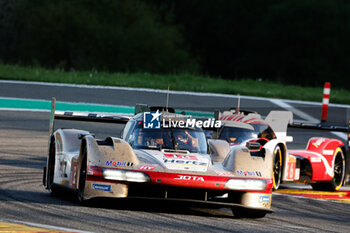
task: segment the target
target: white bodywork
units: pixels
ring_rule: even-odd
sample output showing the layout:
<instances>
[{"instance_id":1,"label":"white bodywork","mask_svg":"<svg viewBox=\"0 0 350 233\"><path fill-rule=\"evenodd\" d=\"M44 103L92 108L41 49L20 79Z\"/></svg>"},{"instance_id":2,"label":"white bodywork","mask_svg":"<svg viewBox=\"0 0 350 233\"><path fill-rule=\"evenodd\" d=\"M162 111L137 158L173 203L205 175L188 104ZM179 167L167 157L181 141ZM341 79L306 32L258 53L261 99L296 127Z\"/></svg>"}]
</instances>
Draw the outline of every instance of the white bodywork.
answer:
<instances>
[{"instance_id":1,"label":"white bodywork","mask_svg":"<svg viewBox=\"0 0 350 233\"><path fill-rule=\"evenodd\" d=\"M278 140L286 142L292 142L293 140L292 136L287 136L287 130L288 124L294 123L293 122L293 113L290 111L271 111L267 116L265 119L266 123L268 123L271 127L275 133Z\"/></svg>"},{"instance_id":2,"label":"white bodywork","mask_svg":"<svg viewBox=\"0 0 350 233\"><path fill-rule=\"evenodd\" d=\"M291 157L295 157L288 154L288 150L285 142L293 142L293 137L287 135L287 130L288 124L293 123L293 113L290 111L271 111L265 119L264 121L260 115L255 113L250 113L246 115L238 114L234 117L229 117L234 115L235 113L231 111L226 111L220 114L220 118L225 126L232 127L237 127L247 129L253 129L253 127L249 124L255 121L263 121L271 126L276 136L276 139L269 140L263 147L270 156L273 157L273 152L278 145L282 150L282 159L283 163L282 168L282 173L283 175L281 179L283 181L293 181L296 176L292 179L288 175L288 168L287 164ZM239 144L242 146L246 146L246 141ZM239 119L240 116L243 119Z\"/></svg>"}]
</instances>

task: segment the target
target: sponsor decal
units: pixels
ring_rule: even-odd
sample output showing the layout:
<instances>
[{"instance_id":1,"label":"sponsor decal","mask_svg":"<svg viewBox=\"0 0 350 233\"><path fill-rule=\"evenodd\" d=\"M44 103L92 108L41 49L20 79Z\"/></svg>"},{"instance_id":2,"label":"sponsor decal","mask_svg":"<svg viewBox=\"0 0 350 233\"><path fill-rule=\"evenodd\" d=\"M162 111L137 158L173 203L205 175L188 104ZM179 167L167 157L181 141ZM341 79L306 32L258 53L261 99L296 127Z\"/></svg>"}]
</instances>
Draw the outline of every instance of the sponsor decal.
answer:
<instances>
[{"instance_id":1,"label":"sponsor decal","mask_svg":"<svg viewBox=\"0 0 350 233\"><path fill-rule=\"evenodd\" d=\"M192 165L203 166L207 166L208 164L208 162L206 161L190 160L182 159L167 159L165 157L164 161L164 164L179 164Z\"/></svg>"},{"instance_id":2,"label":"sponsor decal","mask_svg":"<svg viewBox=\"0 0 350 233\"><path fill-rule=\"evenodd\" d=\"M184 180L199 181L203 181L204 183L204 179L203 177L195 176L188 176L178 175L178 177L173 179L180 180Z\"/></svg>"},{"instance_id":3,"label":"sponsor decal","mask_svg":"<svg viewBox=\"0 0 350 233\"><path fill-rule=\"evenodd\" d=\"M192 160L198 160L196 156L192 155L175 154L174 154L164 154L164 157L168 159L177 159Z\"/></svg>"},{"instance_id":4,"label":"sponsor decal","mask_svg":"<svg viewBox=\"0 0 350 233\"><path fill-rule=\"evenodd\" d=\"M295 180L296 178L295 179L296 165L296 157L290 155L288 159L287 168L288 173L287 175L287 179L290 179Z\"/></svg>"},{"instance_id":5,"label":"sponsor decal","mask_svg":"<svg viewBox=\"0 0 350 233\"><path fill-rule=\"evenodd\" d=\"M238 171L237 169L236 173L239 175L250 176L261 176L261 172L257 171L244 171L240 170Z\"/></svg>"},{"instance_id":6,"label":"sponsor decal","mask_svg":"<svg viewBox=\"0 0 350 233\"><path fill-rule=\"evenodd\" d=\"M111 185L96 184L92 184L92 189L94 190L107 191L111 191Z\"/></svg>"},{"instance_id":7,"label":"sponsor decal","mask_svg":"<svg viewBox=\"0 0 350 233\"><path fill-rule=\"evenodd\" d=\"M312 163L317 163L322 161L323 160L319 157L311 157L311 159L310 159Z\"/></svg>"},{"instance_id":8,"label":"sponsor decal","mask_svg":"<svg viewBox=\"0 0 350 233\"><path fill-rule=\"evenodd\" d=\"M159 129L161 125L161 119L160 121L161 112L160 114L158 109L156 112L144 112L144 128L151 129Z\"/></svg>"},{"instance_id":9,"label":"sponsor decal","mask_svg":"<svg viewBox=\"0 0 350 233\"><path fill-rule=\"evenodd\" d=\"M334 150L323 150L323 154L326 155L333 155L334 154Z\"/></svg>"},{"instance_id":10,"label":"sponsor decal","mask_svg":"<svg viewBox=\"0 0 350 233\"><path fill-rule=\"evenodd\" d=\"M152 171L153 170L157 167L153 165L143 165L138 169L141 170Z\"/></svg>"},{"instance_id":11,"label":"sponsor decal","mask_svg":"<svg viewBox=\"0 0 350 233\"><path fill-rule=\"evenodd\" d=\"M109 166L119 167L120 166L130 166L130 167L134 165L133 162L119 161L106 161L106 165Z\"/></svg>"},{"instance_id":12,"label":"sponsor decal","mask_svg":"<svg viewBox=\"0 0 350 233\"><path fill-rule=\"evenodd\" d=\"M198 171L206 171L209 163L209 159L190 155L183 155L165 154L163 157L163 163L168 169L177 170Z\"/></svg>"},{"instance_id":13,"label":"sponsor decal","mask_svg":"<svg viewBox=\"0 0 350 233\"><path fill-rule=\"evenodd\" d=\"M270 196L259 196L259 202L262 203L269 203L270 201Z\"/></svg>"},{"instance_id":14,"label":"sponsor decal","mask_svg":"<svg viewBox=\"0 0 350 233\"><path fill-rule=\"evenodd\" d=\"M317 148L325 141L325 138L321 138L316 141L317 142L312 143L313 146Z\"/></svg>"},{"instance_id":15,"label":"sponsor decal","mask_svg":"<svg viewBox=\"0 0 350 233\"><path fill-rule=\"evenodd\" d=\"M223 171L215 171L217 175L218 174L220 176L234 176L231 172Z\"/></svg>"}]
</instances>

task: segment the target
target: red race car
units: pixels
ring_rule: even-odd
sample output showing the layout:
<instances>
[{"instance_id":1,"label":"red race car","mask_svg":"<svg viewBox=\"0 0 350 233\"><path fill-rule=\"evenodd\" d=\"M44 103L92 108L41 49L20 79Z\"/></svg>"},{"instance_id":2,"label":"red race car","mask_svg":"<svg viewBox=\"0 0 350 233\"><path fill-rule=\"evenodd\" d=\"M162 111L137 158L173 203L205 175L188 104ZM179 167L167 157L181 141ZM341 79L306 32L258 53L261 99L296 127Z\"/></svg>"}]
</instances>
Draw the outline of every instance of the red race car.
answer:
<instances>
[{"instance_id":1,"label":"red race car","mask_svg":"<svg viewBox=\"0 0 350 233\"><path fill-rule=\"evenodd\" d=\"M323 129L321 125L293 125L293 117L292 112L286 111L271 111L264 120L259 114L253 113L237 113L234 111L226 111L219 114L219 118L224 124L214 137L226 140L232 146L250 144L250 152L257 154L269 149L273 155L273 189L278 189L281 183L308 183L316 190L338 190L343 185L345 176L346 168L345 158L346 151L344 143L340 140L331 138L318 137L310 138L305 149L288 149L285 142L292 142L293 138L286 135L288 125L310 128ZM256 143L255 147L252 147L252 143ZM345 131L345 128L338 131Z\"/></svg>"}]
</instances>

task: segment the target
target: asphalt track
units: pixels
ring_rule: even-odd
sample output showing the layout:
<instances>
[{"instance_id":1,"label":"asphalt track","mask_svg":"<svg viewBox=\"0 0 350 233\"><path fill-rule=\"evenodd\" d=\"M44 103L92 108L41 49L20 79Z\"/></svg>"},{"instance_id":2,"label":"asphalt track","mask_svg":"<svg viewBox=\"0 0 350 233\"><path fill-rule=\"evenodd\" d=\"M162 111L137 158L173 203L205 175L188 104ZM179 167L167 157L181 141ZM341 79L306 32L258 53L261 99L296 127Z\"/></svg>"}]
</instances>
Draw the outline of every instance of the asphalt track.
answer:
<instances>
[{"instance_id":1,"label":"asphalt track","mask_svg":"<svg viewBox=\"0 0 350 233\"><path fill-rule=\"evenodd\" d=\"M6 222L12 221L40 226L43 228L50 227L55 231L130 232L350 232L350 203L319 200L274 193L272 207L276 212L259 220L245 219L234 219L230 209L210 209L169 203L115 200L98 200L86 206L80 204L73 198L73 194L57 197L51 197L42 186L42 168L46 162L49 114L45 112L0 111L0 231L5 230ZM111 104L131 106L137 103L164 105L166 94L147 91L70 87L61 87L0 82L0 97L24 98L50 100L53 95L59 100L89 103ZM170 105L183 108L209 109L226 108L235 105L237 99L233 96L215 96L175 94L170 94ZM307 103L274 101L246 97L241 99L241 105L248 109L260 109L267 112L271 109L281 109L285 103L290 104L290 110L296 110L299 119L311 118L319 119L320 107L311 105ZM87 129L95 133L97 137L104 137L108 135L119 135L122 126L102 123L74 122L66 122L58 121L56 127L71 127ZM317 135L336 137L333 133L309 131L293 129L291 133L297 143L288 146L293 147L304 147L309 137ZM348 116L348 108L344 106L335 106L330 109L330 121L343 124Z\"/></svg>"}]
</instances>

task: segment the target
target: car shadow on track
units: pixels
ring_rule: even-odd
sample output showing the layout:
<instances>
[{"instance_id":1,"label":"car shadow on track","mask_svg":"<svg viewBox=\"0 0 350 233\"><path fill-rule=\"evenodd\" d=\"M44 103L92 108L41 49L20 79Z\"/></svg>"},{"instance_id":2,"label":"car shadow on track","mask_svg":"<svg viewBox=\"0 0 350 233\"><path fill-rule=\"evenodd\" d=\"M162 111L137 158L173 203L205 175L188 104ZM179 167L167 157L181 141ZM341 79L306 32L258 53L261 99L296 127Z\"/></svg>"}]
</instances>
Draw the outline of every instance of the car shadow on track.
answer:
<instances>
[{"instance_id":1,"label":"car shadow on track","mask_svg":"<svg viewBox=\"0 0 350 233\"><path fill-rule=\"evenodd\" d=\"M39 200L41 204L43 200L47 204L60 204L76 206L83 206L91 208L120 210L139 211L153 213L162 213L184 215L188 215L209 217L230 218L234 218L231 209L225 208L214 208L206 204L193 203L169 200L164 199L154 200L139 198L105 198L100 197L81 202L78 200L76 192L68 190L61 190L54 195L47 194ZM43 196L43 192L39 195Z\"/></svg>"},{"instance_id":2,"label":"car shadow on track","mask_svg":"<svg viewBox=\"0 0 350 233\"><path fill-rule=\"evenodd\" d=\"M55 196L50 195L50 193L45 191L46 190L39 191L17 190L0 188L0 201L12 202L31 203L41 204L48 205L54 205L75 206L79 206L77 199L73 194L75 194L73 192L62 194Z\"/></svg>"},{"instance_id":3,"label":"car shadow on track","mask_svg":"<svg viewBox=\"0 0 350 233\"><path fill-rule=\"evenodd\" d=\"M162 199L158 200L154 200L139 198L94 198L90 200L82 202L79 202L76 192L68 190L61 190L54 195L50 195L50 193L44 190L40 191L12 190L13 189L0 189L0 199L9 202L33 203L45 205L56 205L74 207L84 206L93 209L110 209L114 210L137 211L152 213L159 213L194 216L225 218L234 218L231 209L215 207L207 204L186 202Z\"/></svg>"},{"instance_id":4,"label":"car shadow on track","mask_svg":"<svg viewBox=\"0 0 350 233\"><path fill-rule=\"evenodd\" d=\"M100 208L120 210L138 211L154 213L163 213L183 215L190 215L210 217L233 218L233 215L230 209L217 208L213 208L208 205L204 204L192 203L177 201L163 200L153 200L138 198L96 198L85 202L81 204L93 208Z\"/></svg>"},{"instance_id":5,"label":"car shadow on track","mask_svg":"<svg viewBox=\"0 0 350 233\"><path fill-rule=\"evenodd\" d=\"M208 206L204 204L196 204L184 203L180 201L154 200L144 199L112 198L96 198L82 202L79 201L75 192L68 190L61 190L53 195L46 191L30 191L24 190L2 189L0 187L0 200L11 202L32 203L48 205L79 206L85 206L91 208L113 209L118 210L124 210L161 213L177 214L186 215L207 216L232 218L233 215L230 209L206 208Z\"/></svg>"}]
</instances>

